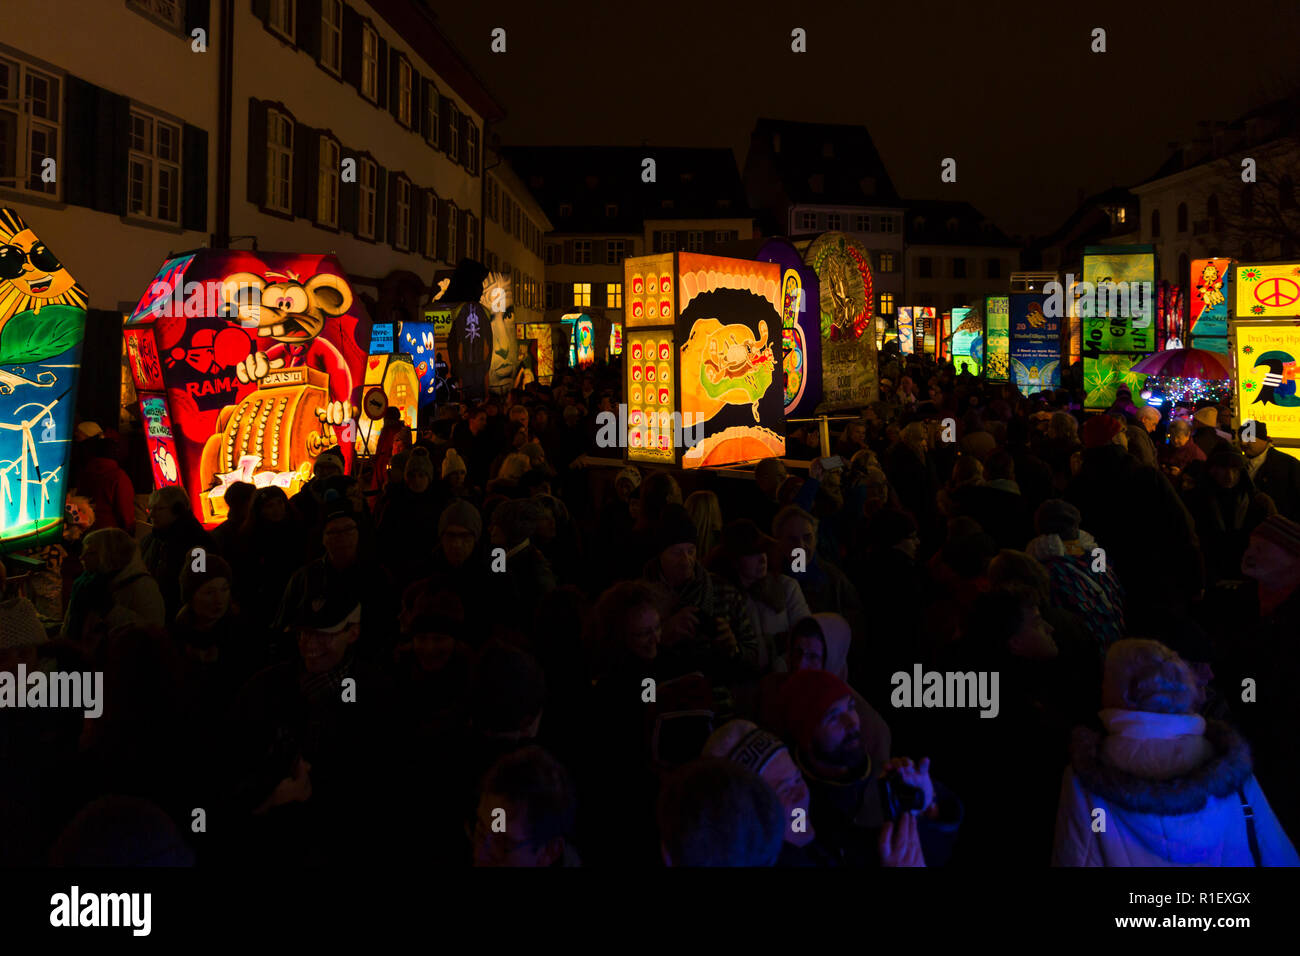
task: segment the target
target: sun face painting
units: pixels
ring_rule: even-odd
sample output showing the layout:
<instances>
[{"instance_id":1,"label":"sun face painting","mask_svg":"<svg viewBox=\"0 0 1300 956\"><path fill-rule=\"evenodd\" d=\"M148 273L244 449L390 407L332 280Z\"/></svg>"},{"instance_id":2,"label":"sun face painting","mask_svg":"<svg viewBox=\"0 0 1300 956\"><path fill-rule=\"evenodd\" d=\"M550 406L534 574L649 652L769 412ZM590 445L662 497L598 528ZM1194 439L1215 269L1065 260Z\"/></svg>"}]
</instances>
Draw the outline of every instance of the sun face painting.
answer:
<instances>
[{"instance_id":1,"label":"sun face painting","mask_svg":"<svg viewBox=\"0 0 1300 956\"><path fill-rule=\"evenodd\" d=\"M11 318L20 313L29 311L38 314L45 305L63 305L84 310L87 302L86 295L57 257L14 210L0 208L0 334Z\"/></svg>"}]
</instances>

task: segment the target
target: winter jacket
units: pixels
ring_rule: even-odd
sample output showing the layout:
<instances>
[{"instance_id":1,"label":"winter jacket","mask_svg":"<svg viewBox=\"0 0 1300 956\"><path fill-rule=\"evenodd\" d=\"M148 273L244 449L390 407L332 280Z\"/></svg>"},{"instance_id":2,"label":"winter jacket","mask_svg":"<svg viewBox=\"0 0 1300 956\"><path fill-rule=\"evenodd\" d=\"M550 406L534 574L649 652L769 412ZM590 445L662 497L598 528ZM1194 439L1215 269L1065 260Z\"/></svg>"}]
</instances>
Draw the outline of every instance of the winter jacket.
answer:
<instances>
[{"instance_id":1,"label":"winter jacket","mask_svg":"<svg viewBox=\"0 0 1300 956\"><path fill-rule=\"evenodd\" d=\"M1194 715L1172 715L1108 709L1100 714L1110 733L1104 737L1083 728L1076 731L1070 766L1065 770L1057 818L1053 866L1255 866L1248 838L1245 800L1253 811L1261 866L1300 865L1300 859L1277 820L1253 774L1248 745L1229 725ZM1103 830L1097 811L1105 812Z\"/></svg>"},{"instance_id":2,"label":"winter jacket","mask_svg":"<svg viewBox=\"0 0 1300 956\"><path fill-rule=\"evenodd\" d=\"M778 655L784 651L788 634L798 622L812 615L799 585L790 575L772 575L745 595L753 629L759 640L757 667L761 674L773 670ZM780 602L774 607L773 600Z\"/></svg>"},{"instance_id":3,"label":"winter jacket","mask_svg":"<svg viewBox=\"0 0 1300 956\"><path fill-rule=\"evenodd\" d=\"M1300 521L1300 461L1276 447L1269 447L1263 454L1263 461L1258 464L1252 478L1257 489L1266 494L1274 501L1279 513L1293 520Z\"/></svg>"},{"instance_id":4,"label":"winter jacket","mask_svg":"<svg viewBox=\"0 0 1300 956\"><path fill-rule=\"evenodd\" d=\"M1026 552L1040 562L1049 572L1051 602L1055 607L1073 610L1088 622L1090 632L1095 638L1103 655L1112 643L1124 637L1126 633L1124 613L1123 590L1113 569L1107 566L1101 572L1093 569L1101 565L1092 556L1097 543L1087 531L1080 531L1077 540L1065 542L1056 534L1040 535L1029 542Z\"/></svg>"}]
</instances>

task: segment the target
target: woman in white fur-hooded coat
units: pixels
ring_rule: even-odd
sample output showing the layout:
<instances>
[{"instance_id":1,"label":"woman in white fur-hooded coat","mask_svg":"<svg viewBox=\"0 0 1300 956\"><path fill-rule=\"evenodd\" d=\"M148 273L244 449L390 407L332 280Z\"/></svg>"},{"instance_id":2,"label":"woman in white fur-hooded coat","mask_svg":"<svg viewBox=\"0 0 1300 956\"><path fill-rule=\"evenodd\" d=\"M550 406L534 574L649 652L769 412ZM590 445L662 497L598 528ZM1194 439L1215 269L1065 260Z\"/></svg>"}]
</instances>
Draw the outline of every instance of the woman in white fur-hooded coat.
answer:
<instances>
[{"instance_id":1,"label":"woman in white fur-hooded coat","mask_svg":"<svg viewBox=\"0 0 1300 956\"><path fill-rule=\"evenodd\" d=\"M1277 820L1253 774L1248 744L1229 726L1194 713L1202 695L1190 667L1171 650L1155 641L1121 640L1107 652L1101 718L1107 732L1103 736L1081 728L1075 732L1070 765L1065 771L1056 825L1053 866L1296 866L1300 859ZM1253 816L1258 858L1251 846L1247 821Z\"/></svg>"}]
</instances>

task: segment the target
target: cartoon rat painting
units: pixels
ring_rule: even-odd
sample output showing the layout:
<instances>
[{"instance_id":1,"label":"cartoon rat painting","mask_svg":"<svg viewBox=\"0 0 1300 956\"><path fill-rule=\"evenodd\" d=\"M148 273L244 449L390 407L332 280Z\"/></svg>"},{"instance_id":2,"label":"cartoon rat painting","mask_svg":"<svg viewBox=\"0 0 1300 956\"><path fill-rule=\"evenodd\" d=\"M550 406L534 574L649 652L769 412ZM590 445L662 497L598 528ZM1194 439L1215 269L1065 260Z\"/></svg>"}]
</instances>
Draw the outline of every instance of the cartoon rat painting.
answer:
<instances>
[{"instance_id":1,"label":"cartoon rat painting","mask_svg":"<svg viewBox=\"0 0 1300 956\"><path fill-rule=\"evenodd\" d=\"M323 412L323 420L332 425L341 425L353 416L350 400L353 387L352 376L344 357L334 345L320 336L328 318L346 315L352 305L352 292L343 277L326 273L315 274L304 283L298 276L267 271L265 276L245 272L230 274L223 282L223 300L227 305L227 318L250 331L255 329L258 350L234 365L236 374L241 383L258 382L272 371L280 368L310 367L326 373L330 384L330 402Z\"/></svg>"}]
</instances>

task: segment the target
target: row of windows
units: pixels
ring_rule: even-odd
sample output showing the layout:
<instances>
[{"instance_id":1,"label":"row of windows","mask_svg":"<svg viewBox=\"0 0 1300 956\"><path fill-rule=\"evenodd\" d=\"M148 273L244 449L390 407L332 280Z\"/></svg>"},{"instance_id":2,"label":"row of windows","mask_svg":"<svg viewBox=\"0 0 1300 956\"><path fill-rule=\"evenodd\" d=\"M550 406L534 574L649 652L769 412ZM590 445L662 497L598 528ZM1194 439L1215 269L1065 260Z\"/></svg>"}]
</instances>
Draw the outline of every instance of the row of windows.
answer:
<instances>
[{"instance_id":1,"label":"row of windows","mask_svg":"<svg viewBox=\"0 0 1300 956\"><path fill-rule=\"evenodd\" d=\"M61 178L57 173L62 157L64 123L62 78L8 57L0 57L0 186L62 199ZM135 105L130 108L127 132L126 214L176 226L182 223L182 126ZM47 160L54 160L54 175L46 177Z\"/></svg>"},{"instance_id":2,"label":"row of windows","mask_svg":"<svg viewBox=\"0 0 1300 956\"><path fill-rule=\"evenodd\" d=\"M1205 200L1205 219L1191 223L1188 202L1179 202L1176 211L1176 232L1180 235L1188 233L1223 232L1224 225L1218 195L1213 193ZM1282 175L1277 182L1277 206L1282 209L1293 209L1298 205L1294 180L1290 175ZM1250 218L1254 214L1255 184L1246 184L1241 187L1239 195L1239 215L1243 218ZM1162 232L1160 209L1152 209L1150 217L1150 237L1160 239Z\"/></svg>"},{"instance_id":3,"label":"row of windows","mask_svg":"<svg viewBox=\"0 0 1300 956\"><path fill-rule=\"evenodd\" d=\"M394 216L394 247L399 251L412 251L418 247L427 258L437 258L439 231L439 198L432 190L420 188L400 173L395 177ZM294 214L294 151L306 144L295 144L296 124L292 117L274 108L267 109L265 208L290 216ZM308 134L318 136L318 162L316 172L316 205L314 210L296 210L308 214L315 224L334 229L341 228L342 146L333 136L313 131ZM380 176L385 175L376 162L364 155L356 158L356 182L358 193L356 236L370 240L381 239L381 212L379 208ZM472 256L477 248L479 223L472 213L458 209L449 201L446 205L447 260L455 261L459 231L463 227L466 246Z\"/></svg>"},{"instance_id":4,"label":"row of windows","mask_svg":"<svg viewBox=\"0 0 1300 956\"><path fill-rule=\"evenodd\" d=\"M603 283L603 297L601 293L601 283L575 282L563 286L559 283L552 282L546 284L546 309L563 307L586 308L601 306L607 309L623 309L623 283ZM895 296L891 293L882 293L878 299L878 314L884 316L893 315L895 308ZM569 293L564 302L557 302L561 288ZM966 302L963 295L961 302Z\"/></svg>"},{"instance_id":5,"label":"row of windows","mask_svg":"<svg viewBox=\"0 0 1300 956\"><path fill-rule=\"evenodd\" d=\"M360 27L360 62L357 77L360 94L375 105L380 104L382 84L386 69L395 69L394 80L388 93L391 112L404 127L422 133L428 144L447 153L452 161L464 165L472 175L479 175L480 129L468 116L462 114L450 98L440 95L433 81L419 75L406 55L396 50L388 50L374 26L364 20ZM321 13L317 62L338 79L344 79L344 0L319 0ZM267 27L287 43L298 45L298 0L269 0ZM416 111L417 99L422 105L421 114ZM463 120L465 140L461 142ZM445 130L446 142L441 142Z\"/></svg>"},{"instance_id":6,"label":"row of windows","mask_svg":"<svg viewBox=\"0 0 1300 956\"><path fill-rule=\"evenodd\" d=\"M487 182L487 205L484 212L488 218L501 224L504 230L510 233L540 258L542 254L542 231L528 216L510 194L503 189L495 178L489 176Z\"/></svg>"},{"instance_id":7,"label":"row of windows","mask_svg":"<svg viewBox=\"0 0 1300 956\"><path fill-rule=\"evenodd\" d=\"M896 233L896 217L892 215L851 214L831 213L822 213L804 210L798 213L798 231L813 231L817 230L834 231L845 229L851 222L853 232L865 233L875 231L882 233ZM873 221L876 228L873 231Z\"/></svg>"},{"instance_id":8,"label":"row of windows","mask_svg":"<svg viewBox=\"0 0 1300 956\"><path fill-rule=\"evenodd\" d=\"M948 277L955 278L976 278L971 272L970 265L974 260L964 257L954 257L949 260L950 266ZM916 275L920 278L935 278L935 264L939 261L936 257L924 256L918 256L916 260L917 268ZM984 279L999 279L1003 277L1003 260L999 258L985 258L984 263Z\"/></svg>"},{"instance_id":9,"label":"row of windows","mask_svg":"<svg viewBox=\"0 0 1300 956\"><path fill-rule=\"evenodd\" d=\"M664 230L652 232L652 246L655 253L679 251L694 252L704 252L706 231L701 230L679 231ZM713 235L713 243L735 242L739 235L737 230L714 230Z\"/></svg>"},{"instance_id":10,"label":"row of windows","mask_svg":"<svg viewBox=\"0 0 1300 956\"><path fill-rule=\"evenodd\" d=\"M585 265L601 264L608 265L618 265L628 256L629 244L626 240L602 240L580 239L566 243L552 242L546 244L544 261L548 266L563 263ZM597 254L597 249L603 245L603 254ZM564 255L567 247L568 255Z\"/></svg>"}]
</instances>

